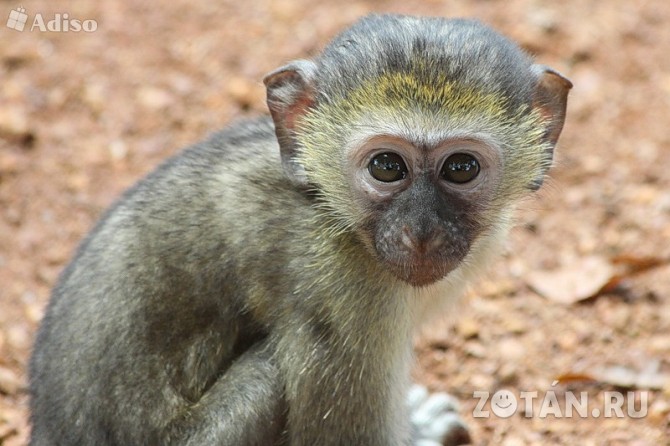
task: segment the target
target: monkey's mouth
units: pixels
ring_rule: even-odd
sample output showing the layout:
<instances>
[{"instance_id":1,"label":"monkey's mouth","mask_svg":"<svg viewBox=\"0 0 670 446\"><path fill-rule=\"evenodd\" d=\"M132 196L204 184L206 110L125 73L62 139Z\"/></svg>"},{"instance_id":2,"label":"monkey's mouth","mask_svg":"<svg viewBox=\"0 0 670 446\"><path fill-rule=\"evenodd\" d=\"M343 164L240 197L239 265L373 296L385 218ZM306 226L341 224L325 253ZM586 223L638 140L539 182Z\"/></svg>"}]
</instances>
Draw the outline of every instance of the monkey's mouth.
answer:
<instances>
[{"instance_id":1,"label":"monkey's mouth","mask_svg":"<svg viewBox=\"0 0 670 446\"><path fill-rule=\"evenodd\" d=\"M386 262L389 266L394 274L401 280L415 287L423 287L428 286L444 278L452 271L458 267L459 262L450 262L443 259L414 259L405 262L391 261Z\"/></svg>"},{"instance_id":2,"label":"monkey's mouth","mask_svg":"<svg viewBox=\"0 0 670 446\"><path fill-rule=\"evenodd\" d=\"M392 275L414 287L421 287L428 286L444 278L459 266L469 251L470 245L468 239L464 237L457 238L436 230L428 237L419 238L413 235L409 229L404 229L401 233L390 231L382 232L371 244L378 260L390 269Z\"/></svg>"}]
</instances>

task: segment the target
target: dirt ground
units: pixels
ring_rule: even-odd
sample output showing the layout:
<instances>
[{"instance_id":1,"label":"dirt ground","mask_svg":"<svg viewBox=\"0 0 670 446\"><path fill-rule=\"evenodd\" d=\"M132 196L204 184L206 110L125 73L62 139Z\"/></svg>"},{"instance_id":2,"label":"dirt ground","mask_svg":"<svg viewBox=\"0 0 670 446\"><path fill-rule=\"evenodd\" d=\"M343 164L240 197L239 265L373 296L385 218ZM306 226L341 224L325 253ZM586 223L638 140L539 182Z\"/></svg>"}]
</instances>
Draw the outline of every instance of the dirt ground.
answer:
<instances>
[{"instance_id":1,"label":"dirt ground","mask_svg":"<svg viewBox=\"0 0 670 446\"><path fill-rule=\"evenodd\" d=\"M23 32L2 26L0 33L0 445L23 445L28 438L26 368L31 344L51 288L82 236L121 192L166 157L238 117L265 112L262 75L288 60L313 54L341 28L367 12L387 11L426 15L479 17L518 41L540 61L565 73L575 84L551 182L523 205L505 255L470 293L448 321L435 323L418 342L416 378L432 388L456 394L477 445L670 445L670 139L670 2L659 0L593 0L428 1L420 2L371 0L351 3L303 0L195 2L177 1L0 1L0 20L21 4L30 18ZM489 400L483 408L490 416L478 417L476 392L494 392L507 388L521 404L523 392L537 392L533 413L519 411L509 418L496 416ZM94 32L59 32L30 29L38 12L46 23L58 14L98 24ZM647 411L638 419L623 405L623 416L604 417L608 392L618 392ZM567 417L567 394L589 396L587 415ZM559 405L552 405L548 395L555 395Z\"/></svg>"}]
</instances>

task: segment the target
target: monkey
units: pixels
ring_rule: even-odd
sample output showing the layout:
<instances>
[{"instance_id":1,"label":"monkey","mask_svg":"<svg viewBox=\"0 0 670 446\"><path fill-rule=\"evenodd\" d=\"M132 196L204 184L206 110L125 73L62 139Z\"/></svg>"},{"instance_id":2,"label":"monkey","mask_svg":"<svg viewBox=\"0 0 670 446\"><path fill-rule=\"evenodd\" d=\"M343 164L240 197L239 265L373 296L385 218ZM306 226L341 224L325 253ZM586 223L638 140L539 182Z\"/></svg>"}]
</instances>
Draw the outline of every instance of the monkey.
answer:
<instances>
[{"instance_id":1,"label":"monkey","mask_svg":"<svg viewBox=\"0 0 670 446\"><path fill-rule=\"evenodd\" d=\"M509 39L476 20L370 14L337 36L317 56L288 63L265 76L269 116L241 121L176 154L131 188L101 217L60 276L40 324L30 362L31 445L390 445L427 444L412 423L406 398L410 383L413 336L427 319L447 310L501 249L518 203L543 185L564 123L570 81L553 69L540 65Z\"/></svg>"}]
</instances>

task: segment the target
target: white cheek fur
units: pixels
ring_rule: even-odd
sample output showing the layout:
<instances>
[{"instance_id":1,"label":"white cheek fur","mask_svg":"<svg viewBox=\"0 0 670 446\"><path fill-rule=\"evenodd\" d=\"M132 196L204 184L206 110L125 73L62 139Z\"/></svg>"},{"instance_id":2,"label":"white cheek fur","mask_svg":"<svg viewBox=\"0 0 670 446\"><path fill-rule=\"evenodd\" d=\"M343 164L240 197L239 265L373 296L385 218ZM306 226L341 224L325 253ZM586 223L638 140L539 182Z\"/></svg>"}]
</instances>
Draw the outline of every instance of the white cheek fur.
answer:
<instances>
[{"instance_id":1,"label":"white cheek fur","mask_svg":"<svg viewBox=\"0 0 670 446\"><path fill-rule=\"evenodd\" d=\"M513 211L509 210L497 227L487 234L478 239L473 245L471 250L458 268L451 272L442 280L426 287L418 288L409 287L408 291L414 316L414 324L415 330L419 331L430 323L437 316L444 316L449 317L452 308L459 302L468 285L474 282L477 276L483 273L493 261L502 251L507 234L511 226L511 215Z\"/></svg>"}]
</instances>

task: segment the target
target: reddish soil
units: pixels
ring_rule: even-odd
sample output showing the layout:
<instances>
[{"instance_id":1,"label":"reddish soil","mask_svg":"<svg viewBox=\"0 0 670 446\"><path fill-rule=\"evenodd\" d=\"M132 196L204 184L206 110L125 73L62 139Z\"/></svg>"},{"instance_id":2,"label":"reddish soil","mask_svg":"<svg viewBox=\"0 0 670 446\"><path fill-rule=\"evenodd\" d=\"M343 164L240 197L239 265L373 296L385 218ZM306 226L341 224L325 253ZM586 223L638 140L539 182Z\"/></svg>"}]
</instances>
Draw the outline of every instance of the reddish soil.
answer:
<instances>
[{"instance_id":1,"label":"reddish soil","mask_svg":"<svg viewBox=\"0 0 670 446\"><path fill-rule=\"evenodd\" d=\"M21 3L31 17L24 32L0 27L0 445L24 445L28 438L26 368L32 341L52 286L80 240L101 213L125 189L164 158L238 117L265 113L262 75L288 60L313 54L340 29L367 12L388 11L425 15L474 16L484 20L521 43L542 62L564 72L574 83L565 130L559 145L551 182L522 208L505 255L467 297L451 319L431 327L417 344L417 380L458 396L477 445L670 445L670 123L670 3L660 0L466 1L409 3L397 0L348 3L304 0L193 2L178 1L54 2L31 0ZM541 417L537 408L532 416L475 418L475 391L495 391L508 388L518 399L522 391L537 391L539 408L549 391L558 396L560 414L565 415L565 393L589 393L588 417ZM593 416L591 408L601 408L608 391L632 392L649 397L644 418ZM99 24L95 32L41 32L30 28L37 12L48 22L57 13ZM577 298L574 287L587 282L609 265L621 270L604 290ZM19 2L0 1L2 21ZM558 288L558 297L540 291L547 283ZM585 259L596 259L596 273L586 269Z\"/></svg>"}]
</instances>

